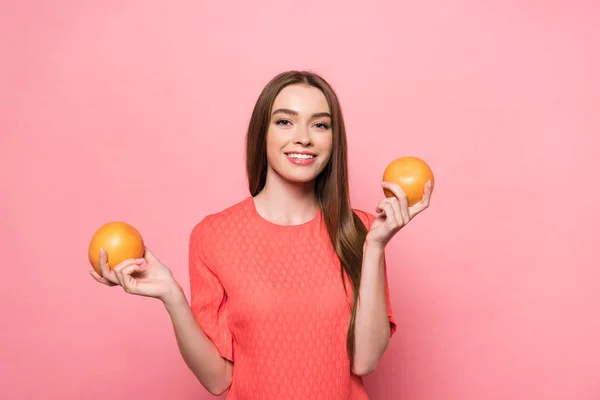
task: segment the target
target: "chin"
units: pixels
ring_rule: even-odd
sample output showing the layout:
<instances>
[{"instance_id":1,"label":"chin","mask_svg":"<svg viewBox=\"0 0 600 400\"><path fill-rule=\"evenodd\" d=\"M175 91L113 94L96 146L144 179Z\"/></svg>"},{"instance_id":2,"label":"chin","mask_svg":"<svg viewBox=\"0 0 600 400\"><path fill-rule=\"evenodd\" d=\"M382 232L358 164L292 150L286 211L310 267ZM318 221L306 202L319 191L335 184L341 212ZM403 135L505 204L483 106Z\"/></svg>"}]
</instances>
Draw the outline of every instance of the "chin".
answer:
<instances>
[{"instance_id":1,"label":"chin","mask_svg":"<svg viewBox=\"0 0 600 400\"><path fill-rule=\"evenodd\" d=\"M313 170L311 171L283 171L279 175L286 181L295 183L300 184L304 184L312 182L316 179L320 171Z\"/></svg>"},{"instance_id":2,"label":"chin","mask_svg":"<svg viewBox=\"0 0 600 400\"><path fill-rule=\"evenodd\" d=\"M281 180L296 184L307 184L315 181L324 168L324 166L319 165L315 165L308 167L294 166L286 165L286 163L276 163L269 165L270 172L277 175Z\"/></svg>"},{"instance_id":3,"label":"chin","mask_svg":"<svg viewBox=\"0 0 600 400\"><path fill-rule=\"evenodd\" d=\"M304 184L312 182L316 179L317 175L311 174L310 176L306 175L292 175L288 174L286 175L282 175L282 177L286 180L290 182L301 184Z\"/></svg>"}]
</instances>

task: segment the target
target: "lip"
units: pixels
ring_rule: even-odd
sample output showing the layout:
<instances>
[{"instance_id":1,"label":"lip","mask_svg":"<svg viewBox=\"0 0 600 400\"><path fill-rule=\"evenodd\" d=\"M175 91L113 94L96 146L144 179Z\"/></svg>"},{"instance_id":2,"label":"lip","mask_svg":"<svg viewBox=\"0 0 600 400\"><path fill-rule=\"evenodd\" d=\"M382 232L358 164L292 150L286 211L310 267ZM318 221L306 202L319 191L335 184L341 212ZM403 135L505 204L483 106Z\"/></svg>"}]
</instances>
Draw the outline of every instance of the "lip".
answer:
<instances>
[{"instance_id":1,"label":"lip","mask_svg":"<svg viewBox=\"0 0 600 400\"><path fill-rule=\"evenodd\" d=\"M304 151L290 151L292 152L287 152L285 153L286 157L292 164L300 166L306 166L311 164L316 160L317 156L315 153ZM307 159L293 158L289 156L291 154L300 154L311 155L314 157Z\"/></svg>"},{"instance_id":2,"label":"lip","mask_svg":"<svg viewBox=\"0 0 600 400\"><path fill-rule=\"evenodd\" d=\"M290 151L283 153L287 155L292 154L298 154L311 155L316 157L317 155L316 153L304 150L300 151Z\"/></svg>"}]
</instances>

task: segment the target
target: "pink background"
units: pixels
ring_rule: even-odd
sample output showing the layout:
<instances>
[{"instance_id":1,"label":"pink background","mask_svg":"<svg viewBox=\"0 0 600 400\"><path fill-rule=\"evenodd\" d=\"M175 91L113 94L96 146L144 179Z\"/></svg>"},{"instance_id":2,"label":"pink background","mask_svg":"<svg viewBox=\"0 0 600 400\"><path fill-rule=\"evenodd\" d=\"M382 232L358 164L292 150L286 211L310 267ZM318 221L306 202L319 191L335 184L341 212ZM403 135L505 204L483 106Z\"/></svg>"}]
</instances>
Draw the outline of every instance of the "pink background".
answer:
<instances>
[{"instance_id":1,"label":"pink background","mask_svg":"<svg viewBox=\"0 0 600 400\"><path fill-rule=\"evenodd\" d=\"M426 158L437 175L432 207L412 222L388 247L390 286L399 329L377 371L365 379L373 399L459 400L591 400L600 398L600 292L597 173L600 169L599 7L591 1L555 1L353 2L339 1L167 2L149 1L2 2L0 17L0 138L2 283L0 291L0 399L210 399L180 359L168 316L157 300L126 295L121 289L100 286L88 275L87 246L94 230L108 220L124 220L134 224L187 290L187 240L192 226L208 213L217 211L247 196L243 138L252 107L262 87L275 73L292 68L315 70L330 80L341 99L348 127L353 206L373 211L382 194L378 182L388 161L405 154Z\"/></svg>"}]
</instances>

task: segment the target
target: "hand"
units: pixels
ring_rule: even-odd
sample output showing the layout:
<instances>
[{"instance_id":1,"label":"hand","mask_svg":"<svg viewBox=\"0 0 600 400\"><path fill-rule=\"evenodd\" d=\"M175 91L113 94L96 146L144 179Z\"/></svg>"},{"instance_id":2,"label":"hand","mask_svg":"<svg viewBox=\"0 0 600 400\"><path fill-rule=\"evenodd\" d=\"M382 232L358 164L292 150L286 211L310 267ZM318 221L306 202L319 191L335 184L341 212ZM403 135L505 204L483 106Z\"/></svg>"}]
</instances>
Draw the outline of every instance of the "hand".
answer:
<instances>
[{"instance_id":1,"label":"hand","mask_svg":"<svg viewBox=\"0 0 600 400\"><path fill-rule=\"evenodd\" d=\"M112 272L107 262L107 256L105 251L101 248L100 255L100 268L102 273L102 277L93 269L89 271L93 278L100 283L110 286L121 286L127 293L144 296L157 298L163 300L180 287L174 279L170 270L154 256L152 252L146 246L144 257L139 259L129 259L117 264Z\"/></svg>"},{"instance_id":2,"label":"hand","mask_svg":"<svg viewBox=\"0 0 600 400\"><path fill-rule=\"evenodd\" d=\"M385 247L395 234L419 213L429 207L432 192L431 187L431 183L429 180L425 186L422 200L410 207L408 207L407 197L403 190L396 184L387 182L382 182L382 186L386 189L390 190L395 196L381 200L377 207L376 212L379 214L372 224L367 237L367 242L372 242Z\"/></svg>"}]
</instances>

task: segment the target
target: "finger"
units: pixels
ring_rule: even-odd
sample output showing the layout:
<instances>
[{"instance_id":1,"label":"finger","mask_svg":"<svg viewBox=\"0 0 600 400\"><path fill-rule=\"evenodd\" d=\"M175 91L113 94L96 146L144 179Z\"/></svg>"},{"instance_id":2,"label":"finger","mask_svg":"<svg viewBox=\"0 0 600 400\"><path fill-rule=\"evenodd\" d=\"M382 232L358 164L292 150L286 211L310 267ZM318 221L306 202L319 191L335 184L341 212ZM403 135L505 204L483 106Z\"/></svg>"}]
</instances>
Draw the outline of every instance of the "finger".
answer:
<instances>
[{"instance_id":1,"label":"finger","mask_svg":"<svg viewBox=\"0 0 600 400\"><path fill-rule=\"evenodd\" d=\"M399 208L398 204L398 200L394 198L391 198L388 203L386 207L386 215L388 215L388 226L393 230L400 228L403 224L402 214L396 212L396 208ZM397 207L394 207L394 203L395 203Z\"/></svg>"},{"instance_id":2,"label":"finger","mask_svg":"<svg viewBox=\"0 0 600 400\"><path fill-rule=\"evenodd\" d=\"M379 213L379 214L384 212L385 210L385 205L389 203L390 199L391 198L384 198L386 199L382 199L378 204L376 208L376 212Z\"/></svg>"},{"instance_id":3,"label":"finger","mask_svg":"<svg viewBox=\"0 0 600 400\"><path fill-rule=\"evenodd\" d=\"M390 202L399 224L399 228L409 222L409 219L407 203L405 200L404 202L396 198L392 198Z\"/></svg>"},{"instance_id":4,"label":"finger","mask_svg":"<svg viewBox=\"0 0 600 400\"><path fill-rule=\"evenodd\" d=\"M123 286L124 284L123 270L126 268L130 267L132 265L136 266L144 263L145 265L145 261L142 257L138 259L128 259L123 261L117 265L114 269L114 273L119 285Z\"/></svg>"},{"instance_id":5,"label":"finger","mask_svg":"<svg viewBox=\"0 0 600 400\"><path fill-rule=\"evenodd\" d=\"M400 222L397 217L395 213L391 203L391 199L386 199L381 202L380 206L385 217L385 223L388 228L393 230L398 226Z\"/></svg>"},{"instance_id":6,"label":"finger","mask_svg":"<svg viewBox=\"0 0 600 400\"><path fill-rule=\"evenodd\" d=\"M409 219L408 204L408 199L406 194L400 186L394 183L386 182L382 182L382 186L386 189L390 190L394 195L396 199L400 202L400 206L401 214L406 223Z\"/></svg>"},{"instance_id":7,"label":"finger","mask_svg":"<svg viewBox=\"0 0 600 400\"><path fill-rule=\"evenodd\" d=\"M96 271L92 269L92 270L89 271L90 275L98 282L104 284L108 286L116 286L116 284L112 282L111 282L99 275Z\"/></svg>"},{"instance_id":8,"label":"finger","mask_svg":"<svg viewBox=\"0 0 600 400\"><path fill-rule=\"evenodd\" d=\"M432 182L429 180L425 185L423 197L421 201L413 205L409 210L410 216L412 218L424 210L429 207L432 193Z\"/></svg>"},{"instance_id":9,"label":"finger","mask_svg":"<svg viewBox=\"0 0 600 400\"><path fill-rule=\"evenodd\" d=\"M408 198L406 194L402 189L398 187L399 191L399 192L396 198L398 199L398 203L400 213L402 216L403 221L405 224L409 222L410 221L410 217L408 203Z\"/></svg>"},{"instance_id":10,"label":"finger","mask_svg":"<svg viewBox=\"0 0 600 400\"><path fill-rule=\"evenodd\" d=\"M427 205L425 206L429 206L433 190L433 184L431 180L428 180L427 184L425 186L424 194L423 199L422 201Z\"/></svg>"},{"instance_id":11,"label":"finger","mask_svg":"<svg viewBox=\"0 0 600 400\"><path fill-rule=\"evenodd\" d=\"M406 197L406 194L398 184L384 181L381 184L384 189L387 189L393 193L395 197L399 199L402 197Z\"/></svg>"},{"instance_id":12,"label":"finger","mask_svg":"<svg viewBox=\"0 0 600 400\"><path fill-rule=\"evenodd\" d=\"M102 248L100 250L99 263L102 274L100 275L107 280L115 284L119 284L115 276L113 270L112 272L108 263L107 255L106 251Z\"/></svg>"},{"instance_id":13,"label":"finger","mask_svg":"<svg viewBox=\"0 0 600 400\"><path fill-rule=\"evenodd\" d=\"M145 266L137 264L130 264L122 269L120 272L121 273L122 285L125 291L129 293L134 293L137 282L131 275L136 272L141 272L145 270Z\"/></svg>"}]
</instances>

